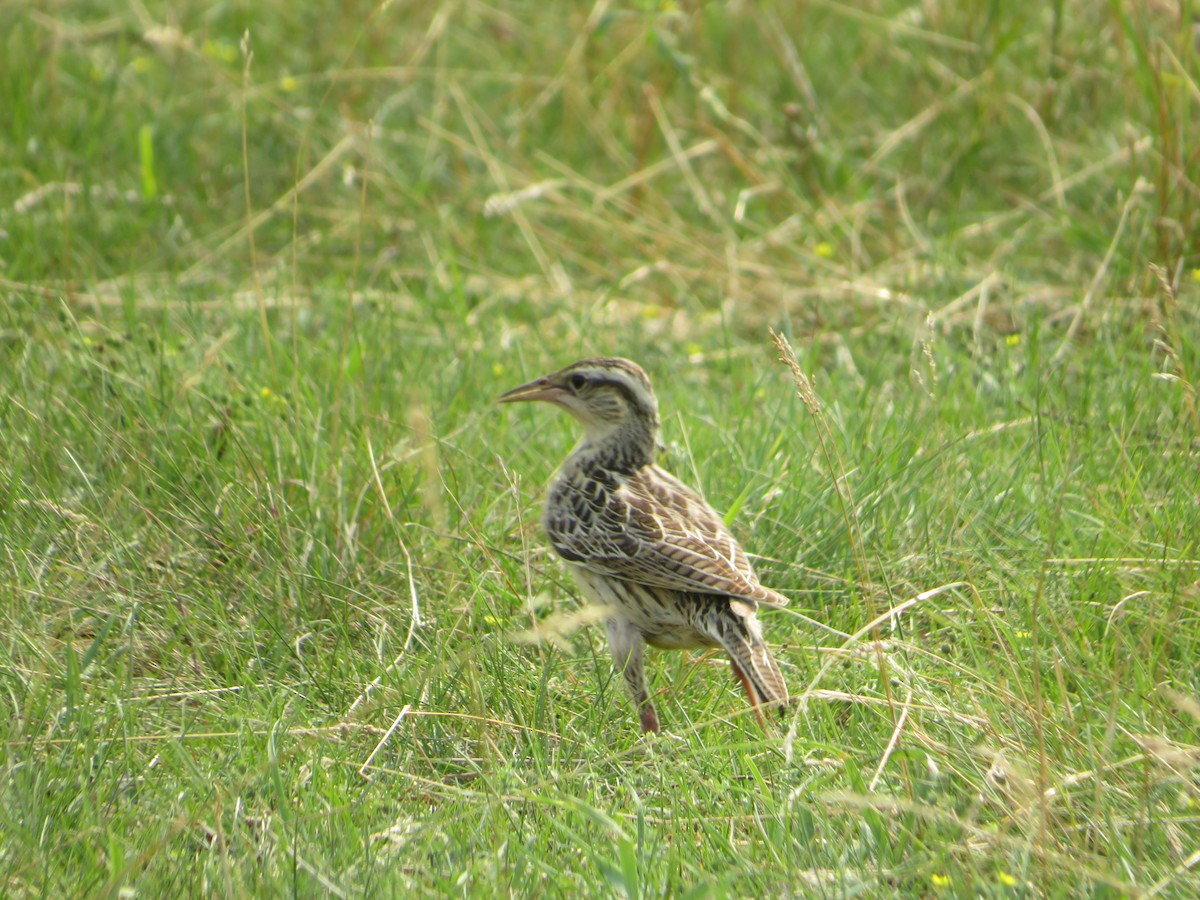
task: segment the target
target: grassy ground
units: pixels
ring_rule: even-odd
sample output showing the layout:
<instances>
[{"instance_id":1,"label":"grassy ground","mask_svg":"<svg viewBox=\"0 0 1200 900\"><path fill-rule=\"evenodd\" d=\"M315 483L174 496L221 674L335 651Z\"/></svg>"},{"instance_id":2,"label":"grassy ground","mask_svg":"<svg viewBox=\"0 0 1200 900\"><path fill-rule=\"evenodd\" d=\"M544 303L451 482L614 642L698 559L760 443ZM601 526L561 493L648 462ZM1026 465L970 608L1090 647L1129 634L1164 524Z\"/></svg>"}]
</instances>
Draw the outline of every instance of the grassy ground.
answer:
<instances>
[{"instance_id":1,"label":"grassy ground","mask_svg":"<svg viewBox=\"0 0 1200 900\"><path fill-rule=\"evenodd\" d=\"M1198 62L1190 6L1148 2L771 4L161 3L55 2L0 8L0 735L0 892L14 896L601 894L695 896L1195 896L1200 887L1200 525ZM763 618L799 704L778 735L762 734L719 657L656 653L651 660L665 736L644 741L594 627L514 640L579 603L536 525L541 489L575 434L551 409L496 409L500 390L592 352L633 356L655 377L665 415L666 465L706 491L792 606ZM767 336L772 326L789 340L812 384L805 399Z\"/></svg>"}]
</instances>

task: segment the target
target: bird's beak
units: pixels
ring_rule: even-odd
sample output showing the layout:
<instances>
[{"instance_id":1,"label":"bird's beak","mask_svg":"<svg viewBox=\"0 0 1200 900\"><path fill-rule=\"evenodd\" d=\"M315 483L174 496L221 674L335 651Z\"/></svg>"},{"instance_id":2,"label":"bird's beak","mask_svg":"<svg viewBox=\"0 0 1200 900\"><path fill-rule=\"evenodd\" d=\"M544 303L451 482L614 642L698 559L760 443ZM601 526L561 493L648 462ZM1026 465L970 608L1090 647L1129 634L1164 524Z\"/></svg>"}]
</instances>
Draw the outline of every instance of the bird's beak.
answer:
<instances>
[{"instance_id":1,"label":"bird's beak","mask_svg":"<svg viewBox=\"0 0 1200 900\"><path fill-rule=\"evenodd\" d=\"M547 378L543 377L508 391L497 398L497 403L503 403L529 401L542 401L555 402L565 395L566 391L550 382Z\"/></svg>"}]
</instances>

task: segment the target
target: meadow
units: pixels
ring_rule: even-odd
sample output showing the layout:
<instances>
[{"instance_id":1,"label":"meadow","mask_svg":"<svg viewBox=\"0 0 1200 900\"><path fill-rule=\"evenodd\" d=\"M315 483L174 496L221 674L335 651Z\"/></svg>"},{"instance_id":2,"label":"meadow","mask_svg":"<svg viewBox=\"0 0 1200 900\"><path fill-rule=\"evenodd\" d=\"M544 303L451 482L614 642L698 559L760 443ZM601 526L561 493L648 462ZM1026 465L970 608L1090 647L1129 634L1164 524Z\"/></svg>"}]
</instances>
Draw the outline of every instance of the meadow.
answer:
<instances>
[{"instance_id":1,"label":"meadow","mask_svg":"<svg viewBox=\"0 0 1200 900\"><path fill-rule=\"evenodd\" d=\"M4 896L1196 897L1200 892L1200 130L1200 34L1192 4L1156 0L536 3L465 0L318 3L17 0L0 6L0 887ZM650 652L652 686L665 733L645 739L596 628L537 523L545 484L578 435L554 409L496 407L499 392L580 358L604 353L637 359L655 380L664 420L662 464L704 492L790 606L762 618L796 702L780 725L761 729L719 654Z\"/></svg>"}]
</instances>

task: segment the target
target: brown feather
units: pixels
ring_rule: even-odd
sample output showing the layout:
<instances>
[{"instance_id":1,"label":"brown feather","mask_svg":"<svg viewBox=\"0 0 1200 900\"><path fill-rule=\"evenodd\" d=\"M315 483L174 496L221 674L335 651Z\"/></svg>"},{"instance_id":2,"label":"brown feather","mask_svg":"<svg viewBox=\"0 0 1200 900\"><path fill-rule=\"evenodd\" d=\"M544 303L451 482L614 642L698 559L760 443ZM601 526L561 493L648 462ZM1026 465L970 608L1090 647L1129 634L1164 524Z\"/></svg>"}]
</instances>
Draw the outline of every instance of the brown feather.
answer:
<instances>
[{"instance_id":1,"label":"brown feather","mask_svg":"<svg viewBox=\"0 0 1200 900\"><path fill-rule=\"evenodd\" d=\"M607 636L614 661L636 705L643 731L658 731L659 724L646 680L642 651L643 643L662 648L719 647L725 650L760 721L762 705L784 705L789 698L783 677L761 635L755 613L759 604L784 607L788 598L762 585L747 557L719 514L698 494L654 464L659 424L657 402L645 372L627 359L603 358L584 360L503 394L501 402L535 400L553 403L573 414L584 426L584 439L555 475L544 507L543 524L554 548L573 569L583 594L605 610Z\"/></svg>"},{"instance_id":2,"label":"brown feather","mask_svg":"<svg viewBox=\"0 0 1200 900\"><path fill-rule=\"evenodd\" d=\"M594 572L674 590L707 592L745 599L772 606L785 606L789 599L761 584L743 550L712 506L673 476L656 466L648 466L618 481L614 489L605 492L602 508L590 510L594 515L562 524L557 517L547 516L546 529L553 544L566 558Z\"/></svg>"}]
</instances>

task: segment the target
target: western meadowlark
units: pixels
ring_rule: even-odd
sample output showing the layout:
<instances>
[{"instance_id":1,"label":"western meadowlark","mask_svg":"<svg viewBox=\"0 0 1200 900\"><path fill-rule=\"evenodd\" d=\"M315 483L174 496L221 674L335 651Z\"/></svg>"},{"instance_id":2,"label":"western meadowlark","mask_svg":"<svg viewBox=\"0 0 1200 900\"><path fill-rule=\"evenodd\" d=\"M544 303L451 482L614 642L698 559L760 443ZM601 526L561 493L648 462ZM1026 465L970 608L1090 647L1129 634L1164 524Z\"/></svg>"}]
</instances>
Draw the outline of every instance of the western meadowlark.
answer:
<instances>
[{"instance_id":1,"label":"western meadowlark","mask_svg":"<svg viewBox=\"0 0 1200 900\"><path fill-rule=\"evenodd\" d=\"M784 606L788 599L761 584L741 547L712 507L703 498L655 464L659 426L658 404L646 373L631 360L593 357L504 393L497 402L544 401L564 408L583 424L585 435L552 479L544 509L543 526L555 550L568 563L586 599L605 608L607 637L612 655L636 704L643 732L658 732L659 721L648 691L643 664L643 642L664 649L721 648L726 652L760 722L762 705L780 706L789 700L783 677L763 639L756 613L757 605Z\"/></svg>"}]
</instances>

